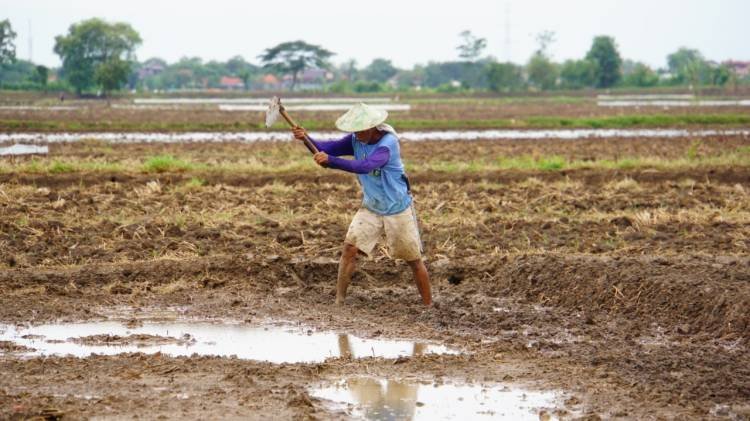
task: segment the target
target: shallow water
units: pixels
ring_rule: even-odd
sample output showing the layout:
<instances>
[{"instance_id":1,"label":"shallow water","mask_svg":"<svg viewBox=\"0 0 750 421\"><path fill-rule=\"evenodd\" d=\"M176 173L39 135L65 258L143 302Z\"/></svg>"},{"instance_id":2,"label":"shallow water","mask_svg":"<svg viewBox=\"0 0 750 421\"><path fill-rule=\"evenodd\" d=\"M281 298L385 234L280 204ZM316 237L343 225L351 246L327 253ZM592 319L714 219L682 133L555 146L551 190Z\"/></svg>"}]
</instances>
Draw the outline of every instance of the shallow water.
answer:
<instances>
[{"instance_id":1,"label":"shallow water","mask_svg":"<svg viewBox=\"0 0 750 421\"><path fill-rule=\"evenodd\" d=\"M615 95L600 94L596 97L600 100L690 100L695 99L695 96L691 94L637 94Z\"/></svg>"},{"instance_id":2,"label":"shallow water","mask_svg":"<svg viewBox=\"0 0 750 421\"><path fill-rule=\"evenodd\" d=\"M484 419L537 420L542 419L542 410L549 416L560 396L552 392L534 392L499 386L489 388L480 386L443 384L421 384L417 382L365 377L358 377L339 382L334 385L311 390L311 395L332 402L332 409L348 411L355 417L371 420L423 420Z\"/></svg>"},{"instance_id":3,"label":"shallow water","mask_svg":"<svg viewBox=\"0 0 750 421\"><path fill-rule=\"evenodd\" d=\"M750 129L716 130L653 129L567 129L563 130L453 130L409 131L399 132L399 138L404 141L445 140L479 140L512 139L526 140L541 139L552 139L569 140L587 138L663 138L727 136L750 136ZM267 141L291 141L292 137L290 131L265 131L261 132L194 132L172 133L134 132L103 132L51 133L0 133L0 144L8 142L20 142L44 144L48 143L71 142L93 139L116 143L141 143L242 142L247 143ZM316 140L337 139L345 134L340 132L313 132L309 134Z\"/></svg>"},{"instance_id":4,"label":"shallow water","mask_svg":"<svg viewBox=\"0 0 750 421\"><path fill-rule=\"evenodd\" d=\"M338 103L334 104L317 104L293 105L285 106L285 109L289 111L344 111L348 110L352 107L353 103ZM265 111L269 108L267 104L259 105L231 105L225 104L223 105L219 105L219 110L224 111ZM370 104L370 107L376 109L382 109L388 111L408 111L412 108L409 104Z\"/></svg>"},{"instance_id":5,"label":"shallow water","mask_svg":"<svg viewBox=\"0 0 750 421\"><path fill-rule=\"evenodd\" d=\"M21 155L44 154L48 154L48 146L27 145L23 144L14 144L14 145L7 147L0 148L0 156L17 156Z\"/></svg>"},{"instance_id":6,"label":"shallow water","mask_svg":"<svg viewBox=\"0 0 750 421\"><path fill-rule=\"evenodd\" d=\"M645 106L664 107L721 107L726 106L745 107L750 106L750 100L697 100L695 101L689 100L627 100L623 101L619 100L614 100L610 101L599 101L597 106L610 107L641 107Z\"/></svg>"},{"instance_id":7,"label":"shallow water","mask_svg":"<svg viewBox=\"0 0 750 421\"><path fill-rule=\"evenodd\" d=\"M143 322L141 326L130 327L115 321L91 322L43 325L20 329L9 325L0 325L0 340L9 341L35 350L21 355L31 356L46 355L69 355L84 357L94 354L109 355L131 352L154 353L159 352L172 356L189 356L193 354L219 356L237 356L237 358L282 363L321 362L330 357L362 358L370 357L396 358L403 356L426 354L455 354L459 352L440 345L398 340L364 339L352 335L312 330L301 327L269 325L260 326L235 323L189 322ZM132 335L153 335L182 341L178 343L135 345L137 344L110 345L99 343L95 345L85 345L80 343L81 338L104 334L126 337ZM79 343L71 340L79 338Z\"/></svg>"},{"instance_id":8,"label":"shallow water","mask_svg":"<svg viewBox=\"0 0 750 421\"><path fill-rule=\"evenodd\" d=\"M145 98L132 100L134 104L194 104L198 105L205 104L262 104L267 108L270 98ZM375 103L391 102L392 98L383 97L309 97L307 98L282 98L282 103L286 104L346 103L354 104L358 102Z\"/></svg>"},{"instance_id":9,"label":"shallow water","mask_svg":"<svg viewBox=\"0 0 750 421\"><path fill-rule=\"evenodd\" d=\"M67 111L80 109L82 107L76 106L0 106L0 110L25 111Z\"/></svg>"}]
</instances>

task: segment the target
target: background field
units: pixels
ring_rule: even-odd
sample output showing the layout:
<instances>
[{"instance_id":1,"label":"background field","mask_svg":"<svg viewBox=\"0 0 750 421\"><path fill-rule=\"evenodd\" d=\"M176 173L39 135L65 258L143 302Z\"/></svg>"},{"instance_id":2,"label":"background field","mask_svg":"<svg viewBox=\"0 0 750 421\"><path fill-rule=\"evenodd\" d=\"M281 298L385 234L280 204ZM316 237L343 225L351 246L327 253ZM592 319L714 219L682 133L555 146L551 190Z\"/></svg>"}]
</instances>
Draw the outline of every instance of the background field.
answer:
<instances>
[{"instance_id":1,"label":"background field","mask_svg":"<svg viewBox=\"0 0 750 421\"><path fill-rule=\"evenodd\" d=\"M468 351L461 355L423 355L401 360L332 358L323 363L278 365L226 358L127 354L85 358L13 358L12 344L0 343L0 399L13 403L14 416L35 415L43 408L57 408L69 416L249 416L272 412L284 417L331 418L328 407L308 394L309 386L363 372L407 378L456 379L471 383L519 382L540 389L561 389L571 394L555 414L570 418L673 418L748 417L750 372L750 136L721 134L723 129L747 129L750 125L747 107L600 107L594 95L509 98L447 96L397 99L413 107L390 117L398 130L477 128L657 128L718 129L712 137L559 139L402 142L402 154L412 182L437 307L426 311L421 307L407 267L381 251L356 274L345 309L332 307L337 258L350 219L359 206L360 192L354 176L315 166L302 146L293 142L153 144L114 144L95 139L50 145L49 156L0 160L0 320L5 323L37 323L54 320L91 320L107 316L116 307L138 311L179 309L180 316L241 320L284 319L369 337L403 337L440 341ZM64 101L82 109L0 109L0 130L5 133L55 131L261 131L262 113L222 112L204 105L172 110L118 110L100 102ZM310 130L330 130L337 112L294 113ZM51 106L54 97L3 96L4 106ZM193 396L188 402L149 389L166 386ZM84 398L94 389L106 391L97 399Z\"/></svg>"}]
</instances>

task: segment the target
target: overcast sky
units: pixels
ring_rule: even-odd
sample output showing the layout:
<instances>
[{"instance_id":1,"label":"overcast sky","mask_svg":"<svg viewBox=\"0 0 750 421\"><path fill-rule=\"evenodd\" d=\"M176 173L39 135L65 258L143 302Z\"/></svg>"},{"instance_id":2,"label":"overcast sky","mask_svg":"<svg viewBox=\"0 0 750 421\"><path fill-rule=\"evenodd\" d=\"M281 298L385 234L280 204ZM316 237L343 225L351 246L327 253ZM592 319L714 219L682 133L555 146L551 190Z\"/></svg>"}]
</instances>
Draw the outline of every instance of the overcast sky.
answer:
<instances>
[{"instance_id":1,"label":"overcast sky","mask_svg":"<svg viewBox=\"0 0 750 421\"><path fill-rule=\"evenodd\" d=\"M151 0L106 1L100 0L0 0L0 20L8 18L17 33L17 56L50 66L60 66L60 59L52 52L55 36L66 33L72 23L93 17L130 23L141 35L143 43L136 52L140 61L155 56L174 62L185 55L223 61L238 54L255 63L261 51L282 42L301 39L334 51L334 64L354 58L361 67L378 57L389 58L397 67L410 68L415 64L456 59L460 31L467 30L488 40L485 54L520 63L526 61L535 48L535 34L545 30L555 31L558 40L549 48L555 60L584 57L594 36L604 34L615 37L623 57L643 61L655 67L665 66L666 55L682 46L700 49L707 58L718 61L729 59L750 60L750 0L463 0L459 1L399 0L358 1L330 0L243 1ZM33 45L29 48L30 25Z\"/></svg>"}]
</instances>

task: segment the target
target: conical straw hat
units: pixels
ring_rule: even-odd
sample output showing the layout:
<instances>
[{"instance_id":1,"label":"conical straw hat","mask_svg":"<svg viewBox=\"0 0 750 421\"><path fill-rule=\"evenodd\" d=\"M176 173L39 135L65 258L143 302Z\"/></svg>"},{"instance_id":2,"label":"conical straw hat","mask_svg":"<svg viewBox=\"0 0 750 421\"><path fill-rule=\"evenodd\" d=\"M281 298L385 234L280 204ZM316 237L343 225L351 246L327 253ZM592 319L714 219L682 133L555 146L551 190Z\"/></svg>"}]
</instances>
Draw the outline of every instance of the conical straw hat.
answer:
<instances>
[{"instance_id":1,"label":"conical straw hat","mask_svg":"<svg viewBox=\"0 0 750 421\"><path fill-rule=\"evenodd\" d=\"M374 108L362 103L358 103L336 120L336 127L340 130L346 132L354 132L366 130L376 126L384 122L388 115L386 110Z\"/></svg>"}]
</instances>

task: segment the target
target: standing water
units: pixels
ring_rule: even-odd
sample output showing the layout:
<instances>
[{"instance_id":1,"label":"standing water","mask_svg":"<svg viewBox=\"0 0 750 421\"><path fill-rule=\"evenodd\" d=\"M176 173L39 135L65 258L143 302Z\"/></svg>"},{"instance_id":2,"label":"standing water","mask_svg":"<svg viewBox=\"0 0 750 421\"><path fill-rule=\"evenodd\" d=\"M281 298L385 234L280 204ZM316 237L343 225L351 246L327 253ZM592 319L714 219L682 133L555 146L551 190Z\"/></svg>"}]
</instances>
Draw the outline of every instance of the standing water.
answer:
<instances>
[{"instance_id":1,"label":"standing water","mask_svg":"<svg viewBox=\"0 0 750 421\"><path fill-rule=\"evenodd\" d=\"M417 382L365 377L360 377L341 381L333 385L312 390L311 395L330 402L333 410L347 411L354 417L372 420L448 420L461 419L468 420L481 419L528 420L551 419L551 412L560 399L558 393L548 392L535 392L498 386L492 387L428 383L423 385Z\"/></svg>"},{"instance_id":2,"label":"standing water","mask_svg":"<svg viewBox=\"0 0 750 421\"><path fill-rule=\"evenodd\" d=\"M270 325L256 326L237 323L183 322L145 322L139 326L131 327L114 321L61 324L49 324L20 329L10 325L0 325L0 341L10 341L27 349L26 356L51 355L71 355L83 358L93 354L112 355L131 352L140 352L150 354L158 352L171 356L189 356L193 354L219 356L235 356L239 358L280 363L304 363L321 362L330 357L358 358L371 357L395 358L428 353L443 354L454 354L458 352L440 345L398 340L367 339L341 333L314 331L308 328Z\"/></svg>"}]
</instances>

